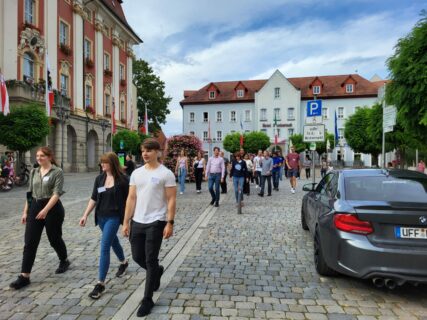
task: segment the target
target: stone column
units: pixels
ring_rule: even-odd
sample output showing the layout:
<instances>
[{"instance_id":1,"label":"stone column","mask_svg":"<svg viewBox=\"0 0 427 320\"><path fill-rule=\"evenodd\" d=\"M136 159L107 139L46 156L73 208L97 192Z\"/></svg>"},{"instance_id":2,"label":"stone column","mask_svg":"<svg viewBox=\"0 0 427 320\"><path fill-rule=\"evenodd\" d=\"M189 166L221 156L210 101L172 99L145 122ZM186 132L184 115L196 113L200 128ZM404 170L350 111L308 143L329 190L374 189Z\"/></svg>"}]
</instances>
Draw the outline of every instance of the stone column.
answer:
<instances>
[{"instance_id":1,"label":"stone column","mask_svg":"<svg viewBox=\"0 0 427 320\"><path fill-rule=\"evenodd\" d=\"M130 122L131 120L134 122L135 118L137 115L137 113L135 113L135 109L137 101L133 100L132 79L133 67L132 65L133 61L133 53L131 48L128 48L127 53L127 64L126 68L127 72L126 76L127 84L127 124L129 129L131 129L132 125ZM133 108L134 109L133 114L133 118L132 120L131 117L131 108ZM134 124L133 127L135 128Z\"/></svg>"},{"instance_id":2,"label":"stone column","mask_svg":"<svg viewBox=\"0 0 427 320\"><path fill-rule=\"evenodd\" d=\"M102 34L103 25L101 21L95 18L95 27L96 31L95 38L95 50L96 72L96 77L95 75L96 83L96 110L97 114L104 114L103 104L104 106L104 97L103 93L104 89L103 81L104 77L103 70L103 32Z\"/></svg>"},{"instance_id":3,"label":"stone column","mask_svg":"<svg viewBox=\"0 0 427 320\"><path fill-rule=\"evenodd\" d=\"M83 75L83 19L84 14L83 7L80 1L74 0L73 7L73 22L74 26L73 39L73 68L74 72L73 85L73 97L74 107L77 108L83 109L84 104L83 89L84 78Z\"/></svg>"},{"instance_id":4,"label":"stone column","mask_svg":"<svg viewBox=\"0 0 427 320\"><path fill-rule=\"evenodd\" d=\"M45 42L48 53L52 83L53 88L56 89L58 88L58 65L57 60L58 37L57 33L58 27L58 19L52 19L52 17L56 17L58 14L58 5L57 1L44 1L45 9ZM42 76L45 78L45 75Z\"/></svg>"},{"instance_id":5,"label":"stone column","mask_svg":"<svg viewBox=\"0 0 427 320\"><path fill-rule=\"evenodd\" d=\"M19 62L18 55L17 40L18 42L18 27L17 23L18 7L18 1L0 0L0 68L6 80L11 79L17 79L17 67Z\"/></svg>"},{"instance_id":6,"label":"stone column","mask_svg":"<svg viewBox=\"0 0 427 320\"><path fill-rule=\"evenodd\" d=\"M119 93L120 84L119 65L120 67L119 52L120 41L116 31L116 30L113 31L112 40L113 45L112 56L112 67L113 73L112 94L113 98L114 96L115 106L115 117L116 121L120 119L120 111L119 113L120 105L120 91Z\"/></svg>"}]
</instances>

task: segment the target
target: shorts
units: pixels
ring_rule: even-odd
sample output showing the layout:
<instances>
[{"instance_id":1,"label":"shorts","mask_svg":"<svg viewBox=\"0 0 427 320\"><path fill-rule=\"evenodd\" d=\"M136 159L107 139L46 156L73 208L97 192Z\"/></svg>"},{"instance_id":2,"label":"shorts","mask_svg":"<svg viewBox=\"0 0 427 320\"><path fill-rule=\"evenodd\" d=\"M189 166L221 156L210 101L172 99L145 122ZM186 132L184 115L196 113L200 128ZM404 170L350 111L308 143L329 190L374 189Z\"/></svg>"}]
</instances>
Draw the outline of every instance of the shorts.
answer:
<instances>
[{"instance_id":1,"label":"shorts","mask_svg":"<svg viewBox=\"0 0 427 320\"><path fill-rule=\"evenodd\" d=\"M288 177L296 177L298 176L298 172L299 170L295 168L291 169L289 169L288 172Z\"/></svg>"}]
</instances>

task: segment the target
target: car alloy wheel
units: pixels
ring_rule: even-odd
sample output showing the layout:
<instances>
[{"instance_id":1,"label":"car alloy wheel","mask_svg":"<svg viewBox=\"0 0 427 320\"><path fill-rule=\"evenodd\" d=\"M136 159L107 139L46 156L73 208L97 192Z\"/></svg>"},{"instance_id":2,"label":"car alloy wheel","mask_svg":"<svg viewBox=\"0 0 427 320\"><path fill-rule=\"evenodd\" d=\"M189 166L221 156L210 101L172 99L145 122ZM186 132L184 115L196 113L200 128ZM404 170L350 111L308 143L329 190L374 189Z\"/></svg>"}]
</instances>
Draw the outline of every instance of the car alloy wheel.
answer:
<instances>
[{"instance_id":1,"label":"car alloy wheel","mask_svg":"<svg viewBox=\"0 0 427 320\"><path fill-rule=\"evenodd\" d=\"M307 223L306 224L306 219L304 207L304 203L301 208L301 225L303 230L307 230L309 229Z\"/></svg>"},{"instance_id":2,"label":"car alloy wheel","mask_svg":"<svg viewBox=\"0 0 427 320\"><path fill-rule=\"evenodd\" d=\"M316 230L314 238L314 260L316 271L317 271L319 275L326 276L332 276L337 274L336 272L327 265L323 255L321 244L321 242L319 234L318 227L316 227Z\"/></svg>"}]
</instances>

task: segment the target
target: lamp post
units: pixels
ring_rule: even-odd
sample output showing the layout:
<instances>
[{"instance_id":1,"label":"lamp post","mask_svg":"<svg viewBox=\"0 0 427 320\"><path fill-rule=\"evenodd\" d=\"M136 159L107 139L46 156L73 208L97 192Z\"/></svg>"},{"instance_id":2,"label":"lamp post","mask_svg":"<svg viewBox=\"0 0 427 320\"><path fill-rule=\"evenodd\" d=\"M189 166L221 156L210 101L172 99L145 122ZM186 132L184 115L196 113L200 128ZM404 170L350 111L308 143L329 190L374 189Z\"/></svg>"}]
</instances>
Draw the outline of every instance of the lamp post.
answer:
<instances>
[{"instance_id":1,"label":"lamp post","mask_svg":"<svg viewBox=\"0 0 427 320\"><path fill-rule=\"evenodd\" d=\"M59 93L59 103L56 105L55 109L56 115L61 124L61 169L63 169L64 155L64 133L65 121L69 118L70 110L68 103L69 102L64 102L63 95L64 97L64 95L61 90Z\"/></svg>"},{"instance_id":2,"label":"lamp post","mask_svg":"<svg viewBox=\"0 0 427 320\"><path fill-rule=\"evenodd\" d=\"M103 155L105 152L105 131L108 126L108 121L104 119L100 119L102 120L99 120L99 123L101 127L102 131L102 141L103 151Z\"/></svg>"}]
</instances>

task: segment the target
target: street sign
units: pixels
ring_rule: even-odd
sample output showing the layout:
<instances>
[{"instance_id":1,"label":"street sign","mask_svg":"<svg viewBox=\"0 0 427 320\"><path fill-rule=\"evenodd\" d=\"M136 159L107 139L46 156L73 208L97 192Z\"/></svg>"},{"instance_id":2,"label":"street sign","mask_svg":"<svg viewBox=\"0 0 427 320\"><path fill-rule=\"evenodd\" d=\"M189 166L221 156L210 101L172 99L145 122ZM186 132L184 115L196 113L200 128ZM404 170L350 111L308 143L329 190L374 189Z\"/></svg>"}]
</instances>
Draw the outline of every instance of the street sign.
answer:
<instances>
[{"instance_id":1,"label":"street sign","mask_svg":"<svg viewBox=\"0 0 427 320\"><path fill-rule=\"evenodd\" d=\"M389 132L393 132L394 128L394 126L387 126L389 127L384 127L383 129L385 133Z\"/></svg>"},{"instance_id":2,"label":"street sign","mask_svg":"<svg viewBox=\"0 0 427 320\"><path fill-rule=\"evenodd\" d=\"M394 127L392 126L396 125L396 119L397 111L395 106L388 106L383 108L383 129L386 130L386 129L390 130L390 127ZM392 132L393 128L391 128L391 130ZM384 131L386 132L390 132L390 131Z\"/></svg>"},{"instance_id":3,"label":"street sign","mask_svg":"<svg viewBox=\"0 0 427 320\"><path fill-rule=\"evenodd\" d=\"M322 115L322 100L309 100L311 101L307 101L307 117L311 117L320 116Z\"/></svg>"},{"instance_id":4,"label":"street sign","mask_svg":"<svg viewBox=\"0 0 427 320\"><path fill-rule=\"evenodd\" d=\"M310 147L310 151L315 151L316 149L316 143L315 142L311 142L310 145L309 149Z\"/></svg>"},{"instance_id":5,"label":"street sign","mask_svg":"<svg viewBox=\"0 0 427 320\"><path fill-rule=\"evenodd\" d=\"M323 142L325 139L325 126L321 124L315 125L312 124L308 125L304 125L304 136L303 141L306 142Z\"/></svg>"}]
</instances>

